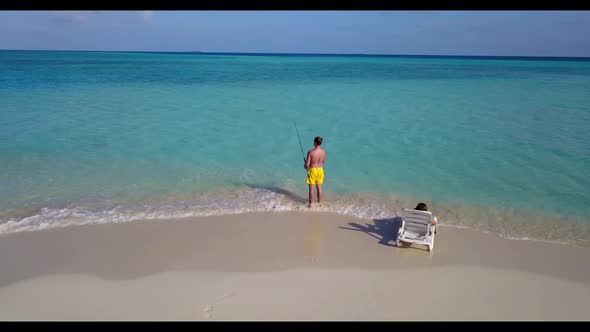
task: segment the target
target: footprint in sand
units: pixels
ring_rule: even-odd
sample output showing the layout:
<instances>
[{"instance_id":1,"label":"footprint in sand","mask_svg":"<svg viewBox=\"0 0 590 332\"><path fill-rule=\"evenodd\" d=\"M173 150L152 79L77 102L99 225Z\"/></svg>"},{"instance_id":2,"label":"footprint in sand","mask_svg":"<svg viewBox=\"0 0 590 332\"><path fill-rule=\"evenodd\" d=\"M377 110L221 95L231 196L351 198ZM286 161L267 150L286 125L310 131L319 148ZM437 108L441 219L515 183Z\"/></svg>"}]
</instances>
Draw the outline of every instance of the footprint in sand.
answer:
<instances>
[{"instance_id":1,"label":"footprint in sand","mask_svg":"<svg viewBox=\"0 0 590 332\"><path fill-rule=\"evenodd\" d=\"M213 305L209 304L205 306L203 310L205 318L211 318L212 316L213 309ZM227 294L226 294L215 302L214 304L218 304L219 303L223 300L227 298L235 295L235 291L234 293L233 291Z\"/></svg>"},{"instance_id":2,"label":"footprint in sand","mask_svg":"<svg viewBox=\"0 0 590 332\"><path fill-rule=\"evenodd\" d=\"M213 310L213 306L211 305L206 305L203 310L205 318L211 318L212 314L211 314Z\"/></svg>"}]
</instances>

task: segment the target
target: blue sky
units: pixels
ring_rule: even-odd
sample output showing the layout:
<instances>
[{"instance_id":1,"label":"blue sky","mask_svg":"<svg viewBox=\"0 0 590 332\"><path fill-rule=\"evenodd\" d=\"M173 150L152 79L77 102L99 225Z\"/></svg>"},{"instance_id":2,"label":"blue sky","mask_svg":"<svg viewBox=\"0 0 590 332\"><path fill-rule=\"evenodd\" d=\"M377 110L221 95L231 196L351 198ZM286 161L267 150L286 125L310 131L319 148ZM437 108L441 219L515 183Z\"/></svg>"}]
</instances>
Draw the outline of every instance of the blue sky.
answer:
<instances>
[{"instance_id":1,"label":"blue sky","mask_svg":"<svg viewBox=\"0 0 590 332\"><path fill-rule=\"evenodd\" d=\"M347 11L1 11L0 16L0 49L121 50L154 51L252 52L303 53L333 53L475 55L590 56L590 11Z\"/></svg>"}]
</instances>

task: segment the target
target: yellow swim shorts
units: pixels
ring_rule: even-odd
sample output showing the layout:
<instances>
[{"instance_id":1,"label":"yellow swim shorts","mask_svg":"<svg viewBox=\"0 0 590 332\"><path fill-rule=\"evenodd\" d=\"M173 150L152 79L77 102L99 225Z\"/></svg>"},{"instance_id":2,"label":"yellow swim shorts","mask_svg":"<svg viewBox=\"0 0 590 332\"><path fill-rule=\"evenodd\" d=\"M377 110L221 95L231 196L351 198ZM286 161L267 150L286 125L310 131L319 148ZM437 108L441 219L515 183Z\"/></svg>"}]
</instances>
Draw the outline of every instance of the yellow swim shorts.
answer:
<instances>
[{"instance_id":1,"label":"yellow swim shorts","mask_svg":"<svg viewBox=\"0 0 590 332\"><path fill-rule=\"evenodd\" d=\"M321 185L323 182L324 177L324 173L323 168L319 167L321 168L308 168L307 183L307 184L314 185Z\"/></svg>"}]
</instances>

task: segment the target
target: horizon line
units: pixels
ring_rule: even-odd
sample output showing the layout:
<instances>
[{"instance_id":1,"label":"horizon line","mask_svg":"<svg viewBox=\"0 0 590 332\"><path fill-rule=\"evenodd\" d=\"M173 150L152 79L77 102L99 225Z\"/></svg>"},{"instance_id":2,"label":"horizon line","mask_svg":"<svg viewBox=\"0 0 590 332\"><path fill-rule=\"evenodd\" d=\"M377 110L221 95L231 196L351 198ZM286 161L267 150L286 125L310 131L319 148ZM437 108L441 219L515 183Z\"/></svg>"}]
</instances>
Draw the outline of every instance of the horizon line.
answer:
<instances>
[{"instance_id":1,"label":"horizon line","mask_svg":"<svg viewBox=\"0 0 590 332\"><path fill-rule=\"evenodd\" d=\"M549 58L580 59L590 59L590 56L566 56L544 55L479 55L457 54L410 54L368 53L298 53L276 52L252 52L208 51L159 51L125 50L86 50L64 49L4 49L0 48L0 51L21 51L64 52L97 52L120 53L158 53L181 54L215 54L248 55L254 56L267 55L291 55L314 56L371 56L394 57L463 57L496 58Z\"/></svg>"}]
</instances>

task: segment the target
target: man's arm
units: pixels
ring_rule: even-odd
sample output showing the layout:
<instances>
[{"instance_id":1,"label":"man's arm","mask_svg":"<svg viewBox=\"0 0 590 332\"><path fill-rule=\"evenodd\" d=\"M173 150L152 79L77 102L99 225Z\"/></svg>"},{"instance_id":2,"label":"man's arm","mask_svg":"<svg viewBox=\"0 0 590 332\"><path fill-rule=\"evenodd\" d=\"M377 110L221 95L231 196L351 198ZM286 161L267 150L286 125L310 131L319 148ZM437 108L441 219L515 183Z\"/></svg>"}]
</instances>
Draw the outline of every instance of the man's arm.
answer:
<instances>
[{"instance_id":1,"label":"man's arm","mask_svg":"<svg viewBox=\"0 0 590 332\"><path fill-rule=\"evenodd\" d=\"M309 167L311 158L310 157L310 151L308 151L304 166L305 169L308 169Z\"/></svg>"}]
</instances>

